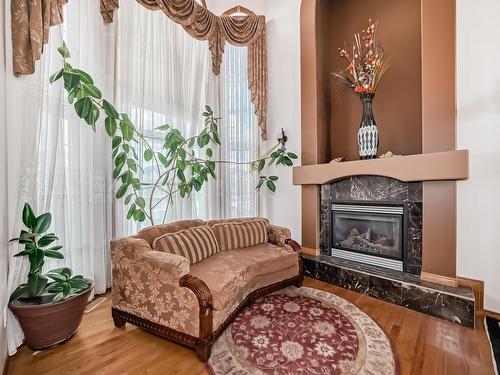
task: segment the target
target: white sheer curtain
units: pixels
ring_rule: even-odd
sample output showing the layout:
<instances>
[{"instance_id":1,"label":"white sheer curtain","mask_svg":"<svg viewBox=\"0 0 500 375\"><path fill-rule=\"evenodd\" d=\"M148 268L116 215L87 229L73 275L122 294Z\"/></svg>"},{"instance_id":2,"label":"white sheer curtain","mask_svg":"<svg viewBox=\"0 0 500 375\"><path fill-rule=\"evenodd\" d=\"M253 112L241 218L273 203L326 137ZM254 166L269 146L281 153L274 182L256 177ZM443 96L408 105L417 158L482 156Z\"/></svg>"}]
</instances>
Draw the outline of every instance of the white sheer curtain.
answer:
<instances>
[{"instance_id":1,"label":"white sheer curtain","mask_svg":"<svg viewBox=\"0 0 500 375\"><path fill-rule=\"evenodd\" d=\"M111 87L113 72L108 70L113 67L113 28L104 26L95 3L84 0L72 0L66 8L66 22L63 28L51 28L50 42L46 49L34 75L16 78L11 75L12 67L8 66L7 92L7 121L9 180L8 184L9 206L9 233L12 238L17 235L22 226L21 213L24 202L29 202L38 213L50 211L53 215L53 223L50 229L59 236L65 256L64 260L47 262L45 269L68 264L76 273L95 280L97 293L103 293L110 284L109 252L108 248L111 237L111 200L112 196L110 147L102 128L95 134L74 115L74 110L64 103L62 82L52 85L48 84L48 76L61 67L62 62L56 50L61 44L63 34L71 49L72 56L71 63L91 72L97 83L103 88L105 95L112 93ZM25 280L29 263L24 259L11 257L8 285L10 291ZM7 323L9 354L14 354L18 345L22 344L23 334L15 318L9 311ZM20 249L13 244L9 250L11 256ZM7 41L10 41L10 30L7 30ZM10 45L7 50L7 56L11 55Z\"/></svg>"},{"instance_id":2,"label":"white sheer curtain","mask_svg":"<svg viewBox=\"0 0 500 375\"><path fill-rule=\"evenodd\" d=\"M177 128L188 138L202 130L203 123L201 115L205 104L211 105L216 115L222 117L220 126L222 145L216 149L216 158L241 162L255 159L258 155L259 133L255 121L248 91L247 70L247 48L239 48L227 45L221 77L214 77L211 71L211 64L207 42L198 41L189 36L182 27L169 19L162 12L152 12L132 1L121 4L117 13L116 94L116 104L120 111L128 113L132 121L150 140L160 150L163 142L155 128L166 123ZM257 181L255 176L251 176L247 165L225 165L218 168L216 181L212 181L190 199L177 198L169 210L166 222L190 218L200 218L204 219L245 216L254 216L258 214L258 197L255 188ZM116 203L117 235L136 233L140 225L125 220L126 212L121 203ZM152 179L156 174L152 162L141 161L145 173L144 179ZM155 219L156 224L164 221L161 208Z\"/></svg>"}]
</instances>

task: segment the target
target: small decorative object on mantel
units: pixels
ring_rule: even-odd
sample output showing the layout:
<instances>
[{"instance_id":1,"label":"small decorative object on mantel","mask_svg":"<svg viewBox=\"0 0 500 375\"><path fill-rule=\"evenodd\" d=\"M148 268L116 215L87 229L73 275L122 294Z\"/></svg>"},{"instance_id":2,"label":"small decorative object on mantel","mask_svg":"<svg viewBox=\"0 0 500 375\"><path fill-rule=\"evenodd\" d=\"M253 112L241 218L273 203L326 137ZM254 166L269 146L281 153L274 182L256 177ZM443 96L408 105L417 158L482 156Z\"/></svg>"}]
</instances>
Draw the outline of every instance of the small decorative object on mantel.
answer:
<instances>
[{"instance_id":1,"label":"small decorative object on mantel","mask_svg":"<svg viewBox=\"0 0 500 375\"><path fill-rule=\"evenodd\" d=\"M339 163L344 161L346 159L343 157L337 157L333 159L329 162L332 163Z\"/></svg>"},{"instance_id":2,"label":"small decorative object on mantel","mask_svg":"<svg viewBox=\"0 0 500 375\"><path fill-rule=\"evenodd\" d=\"M372 106L372 102L379 83L382 77L389 67L389 61L385 56L383 48L378 44L377 35L378 21L373 22L372 19L368 19L368 29L362 31L362 34L356 33L354 36L354 43L352 47L352 52L348 51L346 46L338 51L340 56L346 60L349 64L347 68L339 73L332 74L348 87L358 94L363 104L363 112L362 119L358 133L358 150L361 159L372 159L377 157L379 141L379 132L373 115Z\"/></svg>"},{"instance_id":3,"label":"small decorative object on mantel","mask_svg":"<svg viewBox=\"0 0 500 375\"><path fill-rule=\"evenodd\" d=\"M394 154L393 152L389 151L387 151L387 152L379 156L379 158L383 159L384 158L391 158L397 156L402 156L400 155Z\"/></svg>"}]
</instances>

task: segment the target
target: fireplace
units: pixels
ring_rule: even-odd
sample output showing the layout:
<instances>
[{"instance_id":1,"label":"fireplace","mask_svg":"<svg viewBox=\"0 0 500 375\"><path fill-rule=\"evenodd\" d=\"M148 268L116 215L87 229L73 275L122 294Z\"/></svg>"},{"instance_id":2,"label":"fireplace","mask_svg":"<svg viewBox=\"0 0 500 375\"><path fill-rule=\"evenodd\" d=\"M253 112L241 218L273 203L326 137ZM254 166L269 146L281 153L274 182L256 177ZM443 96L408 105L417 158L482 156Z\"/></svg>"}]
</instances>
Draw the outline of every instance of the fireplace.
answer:
<instances>
[{"instance_id":1,"label":"fireplace","mask_svg":"<svg viewBox=\"0 0 500 375\"><path fill-rule=\"evenodd\" d=\"M331 255L336 257L397 270L403 272L403 265L405 245L405 222L405 209L403 204L380 204L380 202L348 202L344 203L332 202L331 207L331 224L330 243Z\"/></svg>"}]
</instances>

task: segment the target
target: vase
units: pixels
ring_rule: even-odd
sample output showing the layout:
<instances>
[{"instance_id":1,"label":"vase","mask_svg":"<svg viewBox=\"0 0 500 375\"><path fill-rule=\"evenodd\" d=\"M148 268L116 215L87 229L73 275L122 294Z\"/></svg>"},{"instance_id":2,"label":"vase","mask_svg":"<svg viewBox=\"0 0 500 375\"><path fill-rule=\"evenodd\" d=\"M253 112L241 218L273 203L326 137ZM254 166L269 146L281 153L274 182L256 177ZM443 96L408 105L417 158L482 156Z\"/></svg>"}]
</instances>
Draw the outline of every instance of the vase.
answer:
<instances>
[{"instance_id":1,"label":"vase","mask_svg":"<svg viewBox=\"0 0 500 375\"><path fill-rule=\"evenodd\" d=\"M359 155L361 160L369 159L373 159L377 157L379 141L379 132L373 114L372 104L374 96L371 92L367 94L359 94L363 105L363 111L361 123L358 132L358 149Z\"/></svg>"}]
</instances>

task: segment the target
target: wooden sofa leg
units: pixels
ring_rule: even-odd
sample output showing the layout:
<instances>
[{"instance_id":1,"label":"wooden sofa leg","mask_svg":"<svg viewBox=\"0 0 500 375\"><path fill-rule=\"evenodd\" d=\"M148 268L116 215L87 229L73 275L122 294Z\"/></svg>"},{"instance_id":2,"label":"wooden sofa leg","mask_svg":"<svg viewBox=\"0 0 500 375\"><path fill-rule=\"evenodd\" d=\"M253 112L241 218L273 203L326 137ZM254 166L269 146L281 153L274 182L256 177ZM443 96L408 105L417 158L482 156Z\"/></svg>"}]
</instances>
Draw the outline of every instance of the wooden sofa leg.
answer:
<instances>
[{"instance_id":1,"label":"wooden sofa leg","mask_svg":"<svg viewBox=\"0 0 500 375\"><path fill-rule=\"evenodd\" d=\"M120 316L118 311L113 309L112 312L113 321L116 328L121 328L125 326L126 322L121 316Z\"/></svg>"},{"instance_id":2,"label":"wooden sofa leg","mask_svg":"<svg viewBox=\"0 0 500 375\"><path fill-rule=\"evenodd\" d=\"M198 357L201 362L205 363L209 360L211 353L212 344L207 342L200 342L196 348L196 352Z\"/></svg>"}]
</instances>

